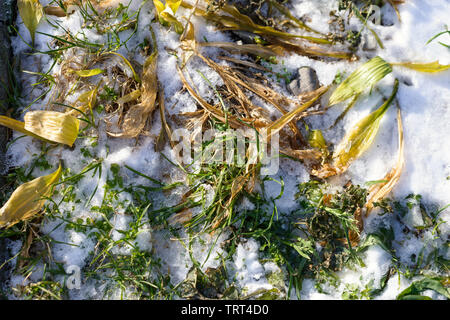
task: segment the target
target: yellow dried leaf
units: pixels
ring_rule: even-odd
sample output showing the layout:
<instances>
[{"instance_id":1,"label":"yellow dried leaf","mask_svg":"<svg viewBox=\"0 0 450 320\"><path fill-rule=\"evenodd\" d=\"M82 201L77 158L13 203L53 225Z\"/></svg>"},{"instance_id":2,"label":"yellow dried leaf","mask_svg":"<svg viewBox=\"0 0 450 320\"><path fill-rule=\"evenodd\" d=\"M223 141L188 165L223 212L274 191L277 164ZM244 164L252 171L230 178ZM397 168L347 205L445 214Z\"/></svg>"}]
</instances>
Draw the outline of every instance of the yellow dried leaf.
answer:
<instances>
[{"instance_id":1,"label":"yellow dried leaf","mask_svg":"<svg viewBox=\"0 0 450 320\"><path fill-rule=\"evenodd\" d=\"M207 112L212 114L217 119L224 123L228 122L229 125L234 128L238 128L242 126L242 125L234 115L225 114L223 110L215 107L211 105L202 98L190 85L187 81L181 69L177 65L177 70L181 80L184 86L187 90L193 99L195 99Z\"/></svg>"},{"instance_id":2,"label":"yellow dried leaf","mask_svg":"<svg viewBox=\"0 0 450 320\"><path fill-rule=\"evenodd\" d=\"M153 0L153 3L157 11L158 15L162 12L164 11L165 7L163 3L161 1L157 0Z\"/></svg>"},{"instance_id":3,"label":"yellow dried leaf","mask_svg":"<svg viewBox=\"0 0 450 320\"><path fill-rule=\"evenodd\" d=\"M376 110L361 120L353 127L336 148L333 154L333 165L337 170L339 172L344 172L350 164L353 161L359 157L369 148L376 136L382 117L388 109L396 94L398 89L398 80L396 79L392 93L388 100Z\"/></svg>"},{"instance_id":4,"label":"yellow dried leaf","mask_svg":"<svg viewBox=\"0 0 450 320\"><path fill-rule=\"evenodd\" d=\"M32 111L26 113L24 117L24 129L34 134L47 140L72 146L77 138L80 124L79 120L73 116L68 114L54 111Z\"/></svg>"},{"instance_id":5,"label":"yellow dried leaf","mask_svg":"<svg viewBox=\"0 0 450 320\"><path fill-rule=\"evenodd\" d=\"M280 131L283 127L291 121L297 116L304 111L310 107L325 93L326 93L330 86L323 86L315 91L314 97L305 103L301 105L295 109L285 114L280 118L272 123L268 128L267 132L269 137Z\"/></svg>"},{"instance_id":6,"label":"yellow dried leaf","mask_svg":"<svg viewBox=\"0 0 450 320\"><path fill-rule=\"evenodd\" d=\"M98 90L98 86L95 87L95 88L80 95L77 100L82 103L83 103L85 107L82 111L85 110L89 109L92 110L96 103Z\"/></svg>"},{"instance_id":7,"label":"yellow dried leaf","mask_svg":"<svg viewBox=\"0 0 450 320\"><path fill-rule=\"evenodd\" d=\"M2 125L11 129L25 134L29 136L43 140L47 142L51 142L47 140L25 129L25 123L5 116L0 116L0 125Z\"/></svg>"},{"instance_id":8,"label":"yellow dried leaf","mask_svg":"<svg viewBox=\"0 0 450 320\"><path fill-rule=\"evenodd\" d=\"M303 44L298 43L276 37L270 37L269 39L272 44L265 47L272 49L278 55L283 55L289 52L294 52L298 54L307 56L312 57L329 57L335 59L344 59L353 61L357 58L356 55L351 52L339 51L334 51L322 48L318 46L307 46Z\"/></svg>"},{"instance_id":9,"label":"yellow dried leaf","mask_svg":"<svg viewBox=\"0 0 450 320\"><path fill-rule=\"evenodd\" d=\"M169 23L173 26L176 33L181 34L183 33L184 29L183 25L180 23L172 13L166 10L162 12L161 11L160 18Z\"/></svg>"},{"instance_id":10,"label":"yellow dried leaf","mask_svg":"<svg viewBox=\"0 0 450 320\"><path fill-rule=\"evenodd\" d=\"M166 6L169 6L173 12L175 14L177 11L182 1L183 0L166 0Z\"/></svg>"},{"instance_id":11,"label":"yellow dried leaf","mask_svg":"<svg viewBox=\"0 0 450 320\"><path fill-rule=\"evenodd\" d=\"M403 62L404 63L392 63L392 65L396 66L400 66L404 67L421 72L431 73L435 73L445 71L449 69L450 65L442 65L437 61L433 61L435 62L427 63Z\"/></svg>"},{"instance_id":12,"label":"yellow dried leaf","mask_svg":"<svg viewBox=\"0 0 450 320\"><path fill-rule=\"evenodd\" d=\"M165 100L164 91L159 84L159 92L158 96L159 108L162 126L162 130L164 130L171 146L173 150L175 147L175 142L171 140L172 135L172 131L166 119L165 112L166 114L165 107Z\"/></svg>"},{"instance_id":13,"label":"yellow dried leaf","mask_svg":"<svg viewBox=\"0 0 450 320\"><path fill-rule=\"evenodd\" d=\"M284 32L276 30L273 28L268 26L264 26L254 23L251 18L239 12L239 11L235 6L227 4L220 9L235 18L234 22L238 25L239 29L245 30L251 32L273 36L285 38L301 38L312 42L319 43L329 44L331 42L328 40L309 36L297 35Z\"/></svg>"},{"instance_id":14,"label":"yellow dried leaf","mask_svg":"<svg viewBox=\"0 0 450 320\"><path fill-rule=\"evenodd\" d=\"M200 46L207 47L216 47L224 49L232 53L248 53L268 59L276 55L276 53L269 48L261 46L257 44L244 44L240 45L236 43L230 42L204 42L199 44Z\"/></svg>"},{"instance_id":15,"label":"yellow dried leaf","mask_svg":"<svg viewBox=\"0 0 450 320\"><path fill-rule=\"evenodd\" d=\"M197 15L220 24L229 29L238 30L243 30L257 34L263 34L268 36L279 37L287 39L300 38L316 43L328 44L331 42L326 39L314 37L287 33L288 32L279 31L269 26L260 25L256 23L249 17L239 12L239 10L233 5L226 4L221 7L221 10L230 15L219 14L202 9L197 6L193 12ZM186 8L193 10L194 6L184 1L180 4Z\"/></svg>"},{"instance_id":16,"label":"yellow dried leaf","mask_svg":"<svg viewBox=\"0 0 450 320\"><path fill-rule=\"evenodd\" d=\"M104 70L97 68L96 69L84 70L74 70L73 72L79 76L82 77L90 77L98 75L104 72Z\"/></svg>"},{"instance_id":17,"label":"yellow dried leaf","mask_svg":"<svg viewBox=\"0 0 450 320\"><path fill-rule=\"evenodd\" d=\"M188 21L187 25L188 25L186 30L180 38L180 41L181 43L189 48L194 49L195 47L196 42L195 35L195 31L194 26L191 21Z\"/></svg>"},{"instance_id":18,"label":"yellow dried leaf","mask_svg":"<svg viewBox=\"0 0 450 320\"><path fill-rule=\"evenodd\" d=\"M18 0L17 4L19 13L25 25L29 31L32 39L32 43L34 44L35 38L35 32L40 21L43 15L43 8L39 1L40 0Z\"/></svg>"},{"instance_id":19,"label":"yellow dried leaf","mask_svg":"<svg viewBox=\"0 0 450 320\"><path fill-rule=\"evenodd\" d=\"M133 138L139 135L143 130L148 119L155 108L155 103L158 89L157 80L157 60L158 54L156 50L146 60L143 67L142 86L140 90L141 98L141 102L131 107L126 114L122 126L122 132L117 133L107 132L112 137Z\"/></svg>"},{"instance_id":20,"label":"yellow dried leaf","mask_svg":"<svg viewBox=\"0 0 450 320\"><path fill-rule=\"evenodd\" d=\"M158 15L159 14L161 13L168 7L170 8L173 14L175 14L177 11L182 1L183 0L168 0L164 1L167 3L163 4L164 3L159 0L153 0L154 5L157 10Z\"/></svg>"},{"instance_id":21,"label":"yellow dried leaf","mask_svg":"<svg viewBox=\"0 0 450 320\"><path fill-rule=\"evenodd\" d=\"M76 117L81 115L81 114L86 112L88 110L92 110L96 103L97 96L99 84L94 89L87 91L83 93L77 98L76 103L77 104L81 104L81 105L76 106L76 109L70 108L68 109L71 109L65 112L67 115L71 115Z\"/></svg>"},{"instance_id":22,"label":"yellow dried leaf","mask_svg":"<svg viewBox=\"0 0 450 320\"><path fill-rule=\"evenodd\" d=\"M181 212L173 214L171 217L169 217L168 221L170 225L181 224L182 224L186 223L192 219L192 211L189 209L185 209L181 211Z\"/></svg>"},{"instance_id":23,"label":"yellow dried leaf","mask_svg":"<svg viewBox=\"0 0 450 320\"><path fill-rule=\"evenodd\" d=\"M182 34L184 29L181 23L176 19L175 14L179 7L182 1L180 0L167 0L165 6L161 1L157 0L153 0L154 5L157 11L158 16L161 24L166 25L173 25L175 30L178 34Z\"/></svg>"},{"instance_id":24,"label":"yellow dried leaf","mask_svg":"<svg viewBox=\"0 0 450 320\"><path fill-rule=\"evenodd\" d=\"M187 27L183 33L180 38L182 53L182 67L184 67L188 61L197 50L197 43L195 37L195 32L193 24L189 21L188 20Z\"/></svg>"},{"instance_id":25,"label":"yellow dried leaf","mask_svg":"<svg viewBox=\"0 0 450 320\"><path fill-rule=\"evenodd\" d=\"M330 106L344 101L355 95L359 94L367 88L370 88L392 71L391 65L378 56L377 56L362 65L356 70L335 89L329 100L329 104Z\"/></svg>"},{"instance_id":26,"label":"yellow dried leaf","mask_svg":"<svg viewBox=\"0 0 450 320\"><path fill-rule=\"evenodd\" d=\"M312 149L296 150L288 148L283 148L285 149L280 149L280 153L291 157L300 160L318 160L322 157L322 153L316 149Z\"/></svg>"},{"instance_id":27,"label":"yellow dried leaf","mask_svg":"<svg viewBox=\"0 0 450 320\"><path fill-rule=\"evenodd\" d=\"M340 173L335 167L328 163L324 163L319 169L313 169L311 172L311 174L317 177L324 179L337 174Z\"/></svg>"},{"instance_id":28,"label":"yellow dried leaf","mask_svg":"<svg viewBox=\"0 0 450 320\"><path fill-rule=\"evenodd\" d=\"M46 200L45 197L48 197L51 193L53 185L59 181L62 173L62 169L60 165L54 173L40 177L29 182L23 184L16 189L6 203L0 210L0 227L9 227L20 221L28 219L40 211Z\"/></svg>"},{"instance_id":29,"label":"yellow dried leaf","mask_svg":"<svg viewBox=\"0 0 450 320\"><path fill-rule=\"evenodd\" d=\"M141 91L138 89L131 91L130 93L123 96L117 100L117 104L122 105L129 102L137 100L141 95Z\"/></svg>"},{"instance_id":30,"label":"yellow dried leaf","mask_svg":"<svg viewBox=\"0 0 450 320\"><path fill-rule=\"evenodd\" d=\"M232 183L231 189L231 193L230 197L227 202L227 207L230 207L235 199L239 194L249 179L249 175L247 173L246 175L242 175L235 178Z\"/></svg>"},{"instance_id":31,"label":"yellow dried leaf","mask_svg":"<svg viewBox=\"0 0 450 320\"><path fill-rule=\"evenodd\" d=\"M312 130L309 132L308 141L311 146L311 147L316 148L320 150L327 149L327 145L321 130Z\"/></svg>"},{"instance_id":32,"label":"yellow dried leaf","mask_svg":"<svg viewBox=\"0 0 450 320\"><path fill-rule=\"evenodd\" d=\"M65 144L72 146L78 135L79 123L78 119L66 113L62 113L53 111L33 111L25 113L24 122L18 121L14 119L3 116L0 116L0 124L11 129L42 140L48 142L55 142Z\"/></svg>"},{"instance_id":33,"label":"yellow dried leaf","mask_svg":"<svg viewBox=\"0 0 450 320\"><path fill-rule=\"evenodd\" d=\"M70 14L70 13L64 10L59 6L45 6L44 9L45 14L48 15L53 15L59 17L65 17Z\"/></svg>"},{"instance_id":34,"label":"yellow dried leaf","mask_svg":"<svg viewBox=\"0 0 450 320\"><path fill-rule=\"evenodd\" d=\"M383 179L383 183L380 183L373 185L369 188L368 199L366 205L367 210L365 215L369 215L373 207L374 202L380 201L382 199L388 194L390 193L400 178L404 165L404 145L403 130L400 107L397 114L398 132L398 139L399 147L398 156L396 164L392 170L386 174L386 175Z\"/></svg>"}]
</instances>

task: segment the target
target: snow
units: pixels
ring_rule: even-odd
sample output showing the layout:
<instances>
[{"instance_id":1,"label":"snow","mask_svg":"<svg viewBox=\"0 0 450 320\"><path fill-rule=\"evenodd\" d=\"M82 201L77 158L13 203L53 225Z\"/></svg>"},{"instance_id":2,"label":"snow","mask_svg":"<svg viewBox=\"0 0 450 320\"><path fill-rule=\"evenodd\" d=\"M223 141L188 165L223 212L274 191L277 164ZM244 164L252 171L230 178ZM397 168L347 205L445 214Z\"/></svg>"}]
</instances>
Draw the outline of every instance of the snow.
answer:
<instances>
[{"instance_id":1,"label":"snow","mask_svg":"<svg viewBox=\"0 0 450 320\"><path fill-rule=\"evenodd\" d=\"M245 289L249 293L251 293L261 289L271 289L271 286L265 277L266 271L264 267L259 260L258 252L259 248L259 244L253 239L249 239L247 242L238 245L234 259L235 276L240 286Z\"/></svg>"},{"instance_id":2,"label":"snow","mask_svg":"<svg viewBox=\"0 0 450 320\"><path fill-rule=\"evenodd\" d=\"M402 114L405 138L405 169L391 196L399 200L412 193L421 194L425 204L440 208L450 202L450 129L450 78L447 72L436 74L425 74L394 66L394 71L377 85L378 91L366 92L333 131L327 129L344 108L345 102L333 107L324 115L309 117L308 124L315 129L322 129L326 140L336 144L357 121L380 105L381 97L390 95L395 77L401 81L397 98ZM414 61L427 62L438 60L442 64L450 64L449 50L435 41L426 45L427 40L444 29L450 7L448 0L436 0L431 4L425 1L411 0L399 6L402 22L398 21L394 11L386 4L381 10L386 26L369 24L381 38L386 50L358 51L361 61L354 63L321 61L294 54L280 58L280 64L272 67L280 73L284 67L291 75L301 66L309 66L315 69L321 84L330 84L338 71L349 74L363 62L378 54L388 62ZM138 139L114 139L106 136L104 121L99 121L99 136L94 147L89 139L78 139L74 149L58 147L48 152L47 160L55 168L60 157L72 174L80 172L92 160L83 156L82 148L86 148L98 159L102 159L103 175L88 174L79 181L75 193L82 201L78 203L61 203L59 211L71 214L71 219L102 219L99 213L89 208L102 205L107 180L112 178L111 165L129 166L152 178L174 181L184 181L183 175L154 150L154 139L161 129L159 114L155 113L150 134ZM229 237L229 232L218 235L202 234L195 240L192 248L186 248L188 234L182 233L177 240L168 230L156 230L145 219L134 241L140 250L150 252L161 261L162 268L169 274L174 285L183 281L193 264L189 252L201 264L201 269L216 268L222 264L220 257L226 254L221 244ZM196 110L196 105L188 93L183 91L176 69L177 57L168 50L177 51L180 44L176 33L153 22L154 12L152 3L131 0L130 13L141 8L137 34L118 52L132 55L135 62L144 63L136 47L146 38L150 38L149 27L154 30L159 48L158 77L164 89L166 110L170 116ZM355 185L381 179L395 164L398 149L396 109L392 106L385 115L373 146L359 159L352 164L342 178L330 181L352 180ZM356 284L362 289L372 280L376 288L392 264L390 254L378 246L372 246L366 252L364 258L365 266L356 270L346 269L338 273L341 282L337 288L331 287L326 288L327 293L318 292L312 279L304 279L301 294L302 299L340 299L347 285ZM423 250L425 254L445 246L450 232L450 209L441 213L440 238L428 230L420 236L404 233L399 222L389 216L377 217L376 212L365 221L366 234L380 226L393 226L396 236L393 246L400 261L407 264ZM54 260L66 268L74 265L84 268L91 257L97 242L87 234L67 228L67 223L55 218L45 218L40 231L56 240L51 249ZM231 261L227 261L230 280L235 280L246 293L273 288L266 276L278 268L275 264L264 263L259 243L253 239L247 239L239 244ZM284 193L275 202L279 211L287 213L299 208L295 195L299 183L308 181L309 175L305 167L289 159L280 159L280 170L265 183L265 193L274 198L280 194L282 180L284 184ZM294 1L292 12L295 16L306 18L310 26L323 32L328 32L329 10L337 10L337 1L319 0ZM9 167L29 168L34 158L41 153L40 145L29 137L22 137L11 144L7 152ZM187 68L198 91L203 98L218 103L217 97L200 74L205 75L216 87L222 84L221 78L198 59L193 58ZM45 73L54 62L48 55L29 55L31 49L17 36L12 42L15 55L21 62L21 69ZM127 215L128 204L132 202L132 196L122 191L113 202L116 214L109 222L114 226L111 235L113 241L118 241L124 237L119 231L128 231L134 217ZM73 34L83 34L90 42L103 43L107 40L93 29L83 28L81 12L76 11L67 18L50 17ZM23 89L23 106L31 104L30 110L48 108L51 94L33 104L33 100L46 91L42 88L30 89L38 77L22 73L20 77ZM229 36L196 16L191 19L196 27L196 38L211 41L232 41ZM388 281L378 299L393 299L414 281L396 273ZM101 298L107 286L89 278L80 289L70 292L72 299ZM47 20L39 24L36 40L36 50L46 51L49 38L41 33L60 35ZM179 203L181 190L152 199L156 208ZM123 184L150 185L146 179L122 168ZM413 228L424 223L416 206L403 220ZM32 41L19 15L16 22L21 36L27 43ZM111 249L112 254L130 254L131 246L122 244ZM19 275L13 275L8 285L12 287L31 281ZM20 250L21 241L10 241L9 250L13 256ZM252 210L254 206L246 197L238 206L239 210ZM220 51L215 48L202 48L206 56L217 55ZM210 186L204 185L210 202L215 193ZM33 175L38 176L52 172L34 168ZM175 159L173 152L167 146L163 153L171 159ZM282 84L274 84L284 95L290 95ZM353 17L350 23L359 30L361 23ZM55 76L61 71L58 63L52 71ZM179 15L188 15L190 11L180 8ZM441 298L433 292L423 292L430 297ZM133 290L129 289L124 296L133 297ZM120 39L125 40L130 34L123 32ZM31 279L37 280L40 274L37 270ZM118 289L112 299L121 297ZM268 106L277 118L281 115ZM372 37L366 29L363 36ZM15 132L13 139L22 135ZM260 105L267 104L255 98ZM87 199L93 195L87 208ZM51 1L40 1L45 5ZM119 1L126 5L130 1Z\"/></svg>"}]
</instances>

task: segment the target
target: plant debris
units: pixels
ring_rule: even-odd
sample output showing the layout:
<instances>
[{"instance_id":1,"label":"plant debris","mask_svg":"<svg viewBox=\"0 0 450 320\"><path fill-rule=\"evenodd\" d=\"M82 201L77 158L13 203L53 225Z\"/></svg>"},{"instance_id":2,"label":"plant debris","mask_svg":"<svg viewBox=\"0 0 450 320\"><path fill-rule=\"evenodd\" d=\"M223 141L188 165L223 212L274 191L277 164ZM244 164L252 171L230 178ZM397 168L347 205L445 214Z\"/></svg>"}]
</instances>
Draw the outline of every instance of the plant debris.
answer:
<instances>
[{"instance_id":1,"label":"plant debris","mask_svg":"<svg viewBox=\"0 0 450 320\"><path fill-rule=\"evenodd\" d=\"M70 299L76 297L99 299L265 299L318 298L365 299L384 298L411 299L448 298L448 207L441 196L447 188L447 162L441 159L434 134L423 137L422 125L442 126L448 114L442 111L445 99L437 96L432 113L425 102L442 76L432 74L449 72L443 52L447 46L434 40L448 32L439 27L418 32L416 15L425 5L392 0L274 1L197 0L109 1L79 0L58 1L18 0L19 20L9 26L15 60L9 67L18 79L8 79L5 99L1 98L0 124L13 130L5 147L7 168L1 178L0 237L6 240L9 258L0 267L10 279L0 286L1 295L22 299ZM401 38L414 29L422 44L410 37L407 56ZM395 122L388 110L393 103L397 108L397 145L388 138L395 135ZM442 21L440 10L441 0L429 8ZM411 188L429 193L403 195ZM435 171L444 168L443 180ZM366 181L373 174L382 180ZM301 69L307 76L295 77ZM427 175L423 175L425 158Z\"/></svg>"}]
</instances>

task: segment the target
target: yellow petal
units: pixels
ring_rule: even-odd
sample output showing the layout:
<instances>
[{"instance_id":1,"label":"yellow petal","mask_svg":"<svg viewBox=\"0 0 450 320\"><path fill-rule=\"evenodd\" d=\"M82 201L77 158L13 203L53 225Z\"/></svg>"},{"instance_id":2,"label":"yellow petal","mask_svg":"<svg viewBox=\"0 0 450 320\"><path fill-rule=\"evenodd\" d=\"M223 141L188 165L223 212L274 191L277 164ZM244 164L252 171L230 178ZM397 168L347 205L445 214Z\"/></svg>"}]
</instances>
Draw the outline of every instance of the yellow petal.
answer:
<instances>
[{"instance_id":1,"label":"yellow petal","mask_svg":"<svg viewBox=\"0 0 450 320\"><path fill-rule=\"evenodd\" d=\"M51 192L53 184L59 181L62 171L61 165L55 172L51 174L37 178L21 185L14 191L10 198L0 210L0 228L5 226L9 227L20 221L28 219L40 211L45 202L45 197L49 196Z\"/></svg>"},{"instance_id":2,"label":"yellow petal","mask_svg":"<svg viewBox=\"0 0 450 320\"><path fill-rule=\"evenodd\" d=\"M43 8L39 1L40 0L18 0L17 4L20 15L25 25L29 31L32 39L34 45L35 32L40 21L43 15Z\"/></svg>"},{"instance_id":3,"label":"yellow petal","mask_svg":"<svg viewBox=\"0 0 450 320\"><path fill-rule=\"evenodd\" d=\"M77 139L79 127L79 120L73 116L69 115L69 114L52 111L32 111L26 113L24 119L25 124L24 129L48 140L72 146L76 139Z\"/></svg>"}]
</instances>

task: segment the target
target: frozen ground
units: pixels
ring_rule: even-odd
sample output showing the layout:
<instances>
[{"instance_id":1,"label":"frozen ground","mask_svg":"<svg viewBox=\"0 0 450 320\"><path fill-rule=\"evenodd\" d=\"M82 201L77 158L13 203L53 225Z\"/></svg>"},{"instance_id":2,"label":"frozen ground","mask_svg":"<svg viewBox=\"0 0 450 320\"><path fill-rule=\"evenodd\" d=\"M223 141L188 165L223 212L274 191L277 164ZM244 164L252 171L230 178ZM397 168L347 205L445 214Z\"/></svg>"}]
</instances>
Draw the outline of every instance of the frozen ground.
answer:
<instances>
[{"instance_id":1,"label":"frozen ground","mask_svg":"<svg viewBox=\"0 0 450 320\"><path fill-rule=\"evenodd\" d=\"M87 174L77 184L74 197L80 201L62 202L58 208L65 220L53 216L42 220L41 232L55 240L51 246L52 259L64 270L76 265L82 270L89 264L97 242L82 231L68 227L67 221L103 219L102 215L91 207L103 205L107 182L114 178L111 168L129 166L152 178L169 182L184 181L184 175L154 150L154 141L161 129L160 115L156 111L149 135L134 139L117 139L106 136L104 121L99 121L98 139L78 139L73 149L59 147L50 150L45 157L51 167L34 167L33 176L40 176L52 172L61 158L72 174L78 173L93 160L85 156L87 150L94 159L102 159L103 174ZM397 98L402 111L405 139L405 169L391 196L401 201L411 193L420 194L425 205L435 210L450 203L450 73L427 74L398 67L377 85L383 95L389 95L395 77L401 80ZM300 66L310 66L316 70L321 84L330 85L338 71L349 74L363 62L377 55L390 62L414 61L427 62L438 60L442 64L450 64L449 49L434 41L426 45L427 40L445 28L450 10L450 2L446 0L421 1L410 0L399 6L401 23L388 3L382 7L383 25L370 24L383 41L385 48L366 51L360 49L357 53L360 58L358 62L325 62L293 54L279 58L282 63L273 67L281 72L294 73ZM230 236L227 232L217 235L204 234L194 241L191 249L186 246L189 235L181 231L176 238L168 230L155 228L144 217L134 241L139 250L155 255L174 286L184 280L193 264L190 252L204 271L222 264L221 257L226 256L222 244ZM137 46L149 35L149 23L156 33L159 52L158 76L166 96L166 110L170 115L197 110L195 102L183 88L176 71L177 58L170 50L179 50L179 36L173 31L151 22L154 16L153 3L132 0L129 13L140 9L138 32L118 51L139 63L144 63ZM398 258L407 265L423 254L437 249L446 259L450 259L448 241L450 208L441 213L440 237L432 229L421 233L403 233L402 226L394 216L372 214L365 222L365 234L382 226L392 226L395 232L393 247ZM383 119L378 136L370 149L350 166L344 177L329 180L337 184L350 180L355 184L381 179L394 165L398 148L397 141L396 109L391 107ZM365 266L353 270L345 269L337 273L340 281L336 287L325 285L320 292L311 279L303 280L301 299L341 299L344 292L356 286L360 292L371 282L377 288L382 278L393 265L391 254L376 245L370 247L363 256ZM261 244L253 239L242 239L231 259L225 262L229 278L248 294L261 289L270 289L274 286L268 275L281 272L285 268L267 260L260 252ZM366 115L382 100L379 92L363 96L335 130L326 130L344 108L344 103L336 106L322 116L312 116L309 120L314 128L323 130L327 142L338 143L353 124ZM298 162L282 158L279 172L272 178L284 180L284 193L275 203L279 211L288 214L299 208L295 196L297 184L309 180L309 172ZM113 226L112 239L117 243L110 248L112 254L130 254L131 246L119 241L135 218L127 212L133 196L121 191L112 201L116 215L109 221ZM30 37L19 16L17 24L20 35L12 40L15 56L22 70L46 73L54 61L47 55L30 55L30 49L24 42L30 42ZM337 0L294 0L292 13L298 17L308 17L309 26L328 33L329 11L337 9ZM9 168L23 168L28 171L41 151L40 143L27 136L11 144L7 152ZM50 93L33 103L47 88L31 86L38 78L21 72L23 106L31 105L30 109L45 109L53 97ZM193 59L188 67L198 90L204 98L217 99L196 70L200 70L212 83L220 84L219 77L198 59ZM89 41L100 43L106 40L93 29L83 29L81 14L77 10L67 18L48 17L51 21L56 20L73 34L83 31ZM81 288L68 291L71 299L102 299L109 283L83 278ZM212 41L233 41L228 33L221 32L200 18L193 17L197 38ZM416 279L396 272L377 299L393 299ZM38 263L30 277L14 272L4 289L10 299L15 297L9 288L42 280L43 264ZM42 33L54 34L60 32L47 21L41 21L36 36L36 50L46 51L50 38ZM176 190L157 194L151 200L155 208L178 204L182 190ZM147 179L122 169L123 185L148 185ZM134 298L136 293L132 287L123 292L112 284L113 290L108 292L107 298ZM406 223L412 228L422 224L417 208L407 213ZM265 183L268 196L278 196L281 187L277 182L269 181ZM10 255L15 257L22 245L22 240L9 240ZM206 48L205 52L211 57L222 54L218 49ZM286 95L290 95L282 83L275 83L275 88ZM359 31L361 23L353 16L349 24ZM374 41L366 28L363 32L363 41ZM433 298L444 298L431 290L422 293ZM252 208L250 201L244 198L241 208ZM57 75L61 67L58 62L50 73ZM163 153L175 159L167 144ZM188 15L188 11L181 8L177 16ZM124 40L132 31L127 31L119 35ZM67 97L67 102L77 100L75 95ZM61 194L54 196L55 203L61 200ZM65 276L57 274L56 279L61 282ZM51 1L40 0L44 6ZM291 291L291 299L297 295Z\"/></svg>"}]
</instances>

